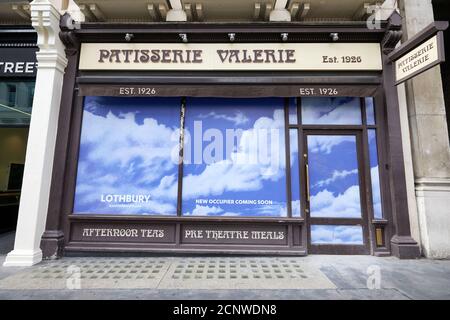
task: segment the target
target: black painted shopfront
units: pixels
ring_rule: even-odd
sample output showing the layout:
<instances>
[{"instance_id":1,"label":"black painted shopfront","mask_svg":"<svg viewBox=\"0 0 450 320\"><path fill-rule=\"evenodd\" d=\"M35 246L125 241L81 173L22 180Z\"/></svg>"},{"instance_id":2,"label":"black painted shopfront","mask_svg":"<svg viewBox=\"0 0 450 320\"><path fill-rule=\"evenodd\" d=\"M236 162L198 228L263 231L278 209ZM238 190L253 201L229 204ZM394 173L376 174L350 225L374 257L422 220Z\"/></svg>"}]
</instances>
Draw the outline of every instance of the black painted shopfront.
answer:
<instances>
[{"instance_id":1,"label":"black painted shopfront","mask_svg":"<svg viewBox=\"0 0 450 320\"><path fill-rule=\"evenodd\" d=\"M342 25L289 23L253 24L111 24L84 23L79 30L67 29L63 16L61 38L66 44L69 63L65 75L47 224L41 245L45 257L83 252L88 255L94 252L133 253L153 252L304 255L314 253L416 256L418 247L410 236L398 105L391 64L387 57L401 37L400 17L394 14L380 29L369 29L363 24ZM333 43L331 32L339 34L339 42ZM125 33L133 33L132 41L125 41ZM180 33L187 35L188 43L182 43ZM235 33L235 41L231 45L228 35ZM288 33L288 41L282 41L281 33Z\"/></svg>"}]
</instances>

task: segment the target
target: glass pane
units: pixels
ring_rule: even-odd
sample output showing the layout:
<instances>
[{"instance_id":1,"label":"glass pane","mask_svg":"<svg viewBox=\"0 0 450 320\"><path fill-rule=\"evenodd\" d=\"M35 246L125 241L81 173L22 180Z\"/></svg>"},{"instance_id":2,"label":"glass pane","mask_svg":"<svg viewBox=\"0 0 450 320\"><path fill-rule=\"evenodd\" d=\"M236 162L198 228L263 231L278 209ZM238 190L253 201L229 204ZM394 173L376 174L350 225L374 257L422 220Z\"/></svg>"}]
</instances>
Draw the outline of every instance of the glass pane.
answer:
<instances>
[{"instance_id":1,"label":"glass pane","mask_svg":"<svg viewBox=\"0 0 450 320\"><path fill-rule=\"evenodd\" d=\"M374 103L374 99L370 97L366 98L365 97L366 112L366 116L367 120L366 120L368 125L375 125L375 116Z\"/></svg>"},{"instance_id":2,"label":"glass pane","mask_svg":"<svg viewBox=\"0 0 450 320\"><path fill-rule=\"evenodd\" d=\"M34 81L22 82L17 82L11 81L9 82L0 82L0 125L4 126L11 125L29 125L31 116L35 82Z\"/></svg>"},{"instance_id":3,"label":"glass pane","mask_svg":"<svg viewBox=\"0 0 450 320\"><path fill-rule=\"evenodd\" d=\"M286 207L285 140L284 100L280 98L252 99L188 98L187 102L185 124L185 146L182 211L184 215L209 216L270 216L287 217Z\"/></svg>"},{"instance_id":4,"label":"glass pane","mask_svg":"<svg viewBox=\"0 0 450 320\"><path fill-rule=\"evenodd\" d=\"M309 135L307 140L308 146L308 158L310 182L310 207L311 217L355 218L361 217L360 191L359 182L359 174L357 157L356 136L350 135Z\"/></svg>"},{"instance_id":5,"label":"glass pane","mask_svg":"<svg viewBox=\"0 0 450 320\"><path fill-rule=\"evenodd\" d=\"M383 217L381 198L380 182L379 173L378 157L377 144L376 131L372 129L368 130L369 150L371 173L372 194L373 204L374 217L378 219L384 218Z\"/></svg>"},{"instance_id":6,"label":"glass pane","mask_svg":"<svg viewBox=\"0 0 450 320\"><path fill-rule=\"evenodd\" d=\"M297 106L296 99L294 98L289 98L289 124L296 125L298 124L298 119Z\"/></svg>"},{"instance_id":7,"label":"glass pane","mask_svg":"<svg viewBox=\"0 0 450 320\"><path fill-rule=\"evenodd\" d=\"M300 178L299 163L298 140L298 129L290 129L290 160L291 168L290 166L291 174L291 199L292 213L292 217L301 217L300 191Z\"/></svg>"},{"instance_id":8,"label":"glass pane","mask_svg":"<svg viewBox=\"0 0 450 320\"><path fill-rule=\"evenodd\" d=\"M176 215L178 176L178 159L180 108L181 102L179 98L127 98L105 97L86 97L84 106L74 209L74 213L111 214L167 215Z\"/></svg>"},{"instance_id":9,"label":"glass pane","mask_svg":"<svg viewBox=\"0 0 450 320\"><path fill-rule=\"evenodd\" d=\"M348 226L326 225L311 225L311 244L331 244L354 245L363 245L363 234L361 226Z\"/></svg>"},{"instance_id":10,"label":"glass pane","mask_svg":"<svg viewBox=\"0 0 450 320\"><path fill-rule=\"evenodd\" d=\"M359 98L347 97L321 98L316 97L312 98L302 98L302 123L312 125L324 124L333 125L361 125L362 123L360 100Z\"/></svg>"}]
</instances>

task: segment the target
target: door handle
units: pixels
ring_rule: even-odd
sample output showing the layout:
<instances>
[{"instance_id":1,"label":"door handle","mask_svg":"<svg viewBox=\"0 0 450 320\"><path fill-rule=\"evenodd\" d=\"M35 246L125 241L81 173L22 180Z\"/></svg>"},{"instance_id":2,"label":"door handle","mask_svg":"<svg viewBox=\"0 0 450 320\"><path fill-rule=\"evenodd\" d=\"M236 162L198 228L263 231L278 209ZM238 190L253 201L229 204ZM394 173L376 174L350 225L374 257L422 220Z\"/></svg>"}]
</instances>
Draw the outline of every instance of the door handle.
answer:
<instances>
[{"instance_id":1,"label":"door handle","mask_svg":"<svg viewBox=\"0 0 450 320\"><path fill-rule=\"evenodd\" d=\"M309 172L309 168L308 164L305 164L306 181L306 198L307 202L310 202L310 183Z\"/></svg>"}]
</instances>

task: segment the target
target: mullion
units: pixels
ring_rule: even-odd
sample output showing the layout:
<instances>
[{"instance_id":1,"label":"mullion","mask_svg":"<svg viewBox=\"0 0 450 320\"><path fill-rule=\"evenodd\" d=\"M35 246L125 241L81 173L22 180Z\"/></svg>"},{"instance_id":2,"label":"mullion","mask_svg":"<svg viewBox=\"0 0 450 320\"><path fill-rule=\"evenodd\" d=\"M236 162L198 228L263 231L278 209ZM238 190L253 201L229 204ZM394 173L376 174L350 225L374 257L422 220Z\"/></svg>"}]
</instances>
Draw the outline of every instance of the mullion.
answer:
<instances>
[{"instance_id":1,"label":"mullion","mask_svg":"<svg viewBox=\"0 0 450 320\"><path fill-rule=\"evenodd\" d=\"M289 118L290 114L289 113L290 103L289 98L285 98L285 146L286 178L286 187L287 209L288 217L291 218L292 216L292 195L291 176L291 172L290 145L290 131L291 129L289 125Z\"/></svg>"},{"instance_id":2,"label":"mullion","mask_svg":"<svg viewBox=\"0 0 450 320\"><path fill-rule=\"evenodd\" d=\"M363 127L366 127L368 123L367 120L367 112L366 107L365 97L360 97L360 106L361 110L362 122Z\"/></svg>"},{"instance_id":3,"label":"mullion","mask_svg":"<svg viewBox=\"0 0 450 320\"><path fill-rule=\"evenodd\" d=\"M182 97L181 101L180 110L180 126L179 149L179 155L178 162L179 160L178 169L178 184L177 205L177 216L182 216L182 198L183 176L184 154L184 130L185 126L186 106L186 97Z\"/></svg>"}]
</instances>

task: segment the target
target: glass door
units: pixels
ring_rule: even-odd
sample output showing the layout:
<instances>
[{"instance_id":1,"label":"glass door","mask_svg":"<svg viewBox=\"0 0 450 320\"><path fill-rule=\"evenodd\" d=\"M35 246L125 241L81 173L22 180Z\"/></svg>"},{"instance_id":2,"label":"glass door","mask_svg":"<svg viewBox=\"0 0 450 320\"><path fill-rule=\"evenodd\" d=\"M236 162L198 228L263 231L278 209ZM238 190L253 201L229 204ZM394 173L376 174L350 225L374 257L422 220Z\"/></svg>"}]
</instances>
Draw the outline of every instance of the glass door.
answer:
<instances>
[{"instance_id":1,"label":"glass door","mask_svg":"<svg viewBox=\"0 0 450 320\"><path fill-rule=\"evenodd\" d=\"M359 130L304 130L304 143L306 152L304 153L306 194L305 205L308 224L308 231L309 251L313 253L336 254L369 254L369 237L366 207L364 197L364 178L361 147L361 135Z\"/></svg>"}]
</instances>

